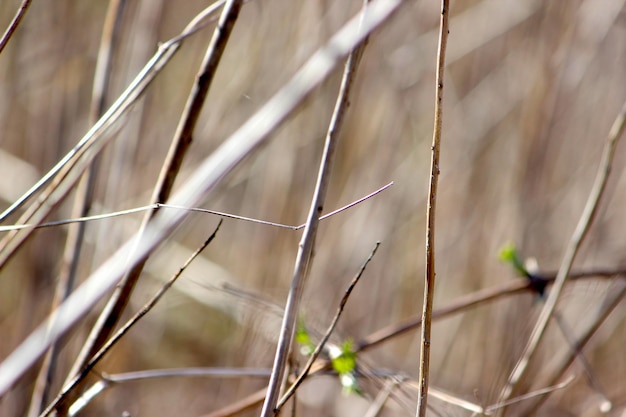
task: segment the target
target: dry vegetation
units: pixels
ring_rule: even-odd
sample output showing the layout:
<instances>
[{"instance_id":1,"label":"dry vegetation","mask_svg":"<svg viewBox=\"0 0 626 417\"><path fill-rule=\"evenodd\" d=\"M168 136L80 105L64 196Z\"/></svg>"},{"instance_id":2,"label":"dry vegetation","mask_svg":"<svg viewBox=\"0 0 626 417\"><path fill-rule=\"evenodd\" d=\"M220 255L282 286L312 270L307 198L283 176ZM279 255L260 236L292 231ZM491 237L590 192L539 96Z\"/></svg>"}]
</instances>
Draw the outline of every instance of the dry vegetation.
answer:
<instances>
[{"instance_id":1,"label":"dry vegetation","mask_svg":"<svg viewBox=\"0 0 626 417\"><path fill-rule=\"evenodd\" d=\"M445 84L436 238L437 280L430 363L430 389L450 394L450 399L430 395L428 416L465 416L497 403L545 305L513 268L497 259L500 248L511 240L523 256L536 258L539 277L555 276L591 192L609 132L626 99L626 8L624 0L452 0ZM361 395L344 395L337 376L317 366L282 412L302 416L374 416L373 399L391 392L379 416L415 415L419 358L425 258L425 224L433 121L440 2L408 1L371 35L357 72L344 124L339 136L323 212L346 205L393 181L393 187L320 223L299 311L316 343L331 322L347 286L379 240L379 248L350 297L330 342L355 341ZM88 403L80 415L180 416L221 415L225 407L238 408L251 394L258 401L236 415L259 415L273 357L302 232L225 217L215 238L166 293L160 302L116 344L75 392L105 379L112 384ZM34 1L0 56L0 206L5 210L70 151L136 76L161 43L178 35L208 3L203 1L126 1L116 16L113 1ZM626 304L623 300L626 262L626 152L618 145L606 187L547 329L513 397L570 381L508 408L507 416L626 416ZM205 100L173 188L175 194L192 181L195 170L272 97L361 7L361 1L252 0L243 4ZM80 285L140 229L144 212L84 223L84 235L76 237L77 224L0 233L0 364L16 351L22 342L46 319L70 275L70 290ZM109 141L94 161L84 159L94 175L89 214L109 213L151 204L158 178L221 10L217 10L214 20L181 42L179 50L124 115L97 142ZM343 60L269 137L208 192L193 195L198 207L289 225L305 223L342 74ZM49 381L36 388L35 381L46 364L38 359L0 398L0 416L35 416L58 395L111 291L84 314L70 310L78 321L57 343ZM187 214L149 257L120 321L128 320L215 230L220 216L162 208L161 213ZM78 217L75 206L85 200L85 182L72 188L44 219L52 221ZM214 375L157 377L130 372L175 368ZM17 224L36 203L39 193L2 220L2 226ZM0 25L7 28L21 2L0 2ZM94 75L107 55L107 12L111 30L109 63L102 72L106 83ZM492 297L463 308L462 302L492 290ZM586 342L572 364L561 369L577 343ZM295 373L307 358L295 353L290 366ZM9 247L24 233L32 233L15 251ZM6 385L11 371L0 367L0 386ZM256 377L236 374L242 368L254 368ZM459 307L442 319L440 311L455 304ZM405 332L394 334L404 323L414 323ZM381 333L390 337L369 347ZM68 175L77 177L80 163ZM77 253L71 239L82 243Z\"/></svg>"}]
</instances>

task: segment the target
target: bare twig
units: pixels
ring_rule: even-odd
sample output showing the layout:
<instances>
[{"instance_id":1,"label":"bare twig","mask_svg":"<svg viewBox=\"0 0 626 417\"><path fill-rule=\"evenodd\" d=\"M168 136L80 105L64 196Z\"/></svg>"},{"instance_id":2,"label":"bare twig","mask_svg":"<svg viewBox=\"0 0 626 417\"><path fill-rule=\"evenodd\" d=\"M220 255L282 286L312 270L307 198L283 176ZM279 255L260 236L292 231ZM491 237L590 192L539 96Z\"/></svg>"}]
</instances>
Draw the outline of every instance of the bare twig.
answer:
<instances>
[{"instance_id":1,"label":"bare twig","mask_svg":"<svg viewBox=\"0 0 626 417\"><path fill-rule=\"evenodd\" d=\"M300 374L278 402L276 406L276 410L280 410L283 406L295 392L308 375L313 364L317 359L334 330L342 313L350 295L363 274L367 266L375 254L381 242L377 242L374 248L353 279L350 283L343 296L334 317L324 335L317 345Z\"/></svg>"},{"instance_id":2,"label":"bare twig","mask_svg":"<svg viewBox=\"0 0 626 417\"><path fill-rule=\"evenodd\" d=\"M23 0L16 14L0 40L0 55L11 37L17 28L19 24L24 16L29 6L30 6L31 0Z\"/></svg>"},{"instance_id":3,"label":"bare twig","mask_svg":"<svg viewBox=\"0 0 626 417\"><path fill-rule=\"evenodd\" d=\"M279 337L272 373L268 386L268 390L261 413L261 417L269 417L277 413L277 404L295 328L300 302L304 289L310 261L314 247L317 230L327 191L337 142L347 108L354 75L367 41L366 36L350 55L346 63L340 89L326 137L324 150L320 164L316 185L307 220L299 246L291 285L287 300ZM368 4L364 3L364 11ZM357 29L361 32L361 26Z\"/></svg>"},{"instance_id":4,"label":"bare twig","mask_svg":"<svg viewBox=\"0 0 626 417\"><path fill-rule=\"evenodd\" d=\"M535 291L534 284L525 278L520 278L512 281L489 288L484 289L459 297L447 306L433 311L432 319L435 320L447 317L484 303L519 293L531 291ZM381 329L369 335L358 343L356 351L366 350L377 346L395 337L421 326L422 320L422 316L413 316L399 323L394 324ZM588 279L596 277L609 278L626 274L623 269L618 269L614 271L604 270L579 271L570 276L570 280ZM544 278L546 285L554 283L555 277L545 274Z\"/></svg>"},{"instance_id":5,"label":"bare twig","mask_svg":"<svg viewBox=\"0 0 626 417\"><path fill-rule=\"evenodd\" d=\"M185 207L159 203L155 203L148 205L115 212L54 221L37 224L25 224L0 226L0 233L8 231L30 228L36 228L34 229L60 226L75 223L82 223L97 220L107 219L120 216L142 212L159 208L183 210L194 212L210 214L227 218L293 230L298 230L303 228L305 224L294 226L273 222L207 209L192 207ZM375 196L393 185L393 181L369 194L342 207L320 217L319 220L322 221L353 207Z\"/></svg>"},{"instance_id":6,"label":"bare twig","mask_svg":"<svg viewBox=\"0 0 626 417\"><path fill-rule=\"evenodd\" d=\"M419 368L419 390L416 416L425 417L427 408L427 398L429 377L430 355L430 341L435 282L435 220L438 179L440 171L439 167L440 147L442 131L444 71L448 32L449 0L442 0L439 41L437 59L436 90L435 113L431 160L431 169L426 220L427 224L426 237L426 264L422 324L420 357Z\"/></svg>"},{"instance_id":7,"label":"bare twig","mask_svg":"<svg viewBox=\"0 0 626 417\"><path fill-rule=\"evenodd\" d=\"M220 221L214 231L209 237L187 260L179 269L139 311L107 341L71 381L67 383L61 392L47 408L42 412L41 416L46 416L61 403L66 401L67 397L94 367L105 355L128 331L134 325L141 319L155 306L165 293L175 282L196 257L213 241L223 221Z\"/></svg>"},{"instance_id":8,"label":"bare twig","mask_svg":"<svg viewBox=\"0 0 626 417\"><path fill-rule=\"evenodd\" d=\"M585 207L577 226L569 242L555 281L526 346L521 356L511 374L506 385L500 394L500 402L507 402L524 375L526 370L536 351L555 308L578 251L595 217L600 199L604 191L611 169L612 162L617 143L624 130L626 115L626 101L613 124L609 133L603 152L596 178ZM500 410L504 414L506 407Z\"/></svg>"},{"instance_id":9,"label":"bare twig","mask_svg":"<svg viewBox=\"0 0 626 417\"><path fill-rule=\"evenodd\" d=\"M103 28L92 92L92 98L90 110L90 125L94 124L102 115L104 109L105 93L108 89L111 72L111 60L114 43L126 0L112 0L109 5ZM52 308L58 307L69 295L74 284L82 247L86 223L79 223L69 228L63 257L64 262L56 288ZM58 355L57 345L53 344L45 357L34 387L28 412L28 416L33 417L39 415L48 399L48 394ZM77 187L73 212L73 217L84 217L90 212L100 158L96 158Z\"/></svg>"},{"instance_id":10,"label":"bare twig","mask_svg":"<svg viewBox=\"0 0 626 417\"><path fill-rule=\"evenodd\" d=\"M205 159L169 201L171 205L196 206L216 184L241 161L268 138L269 133L282 123L319 83L323 81L337 64L368 34L385 21L401 4L402 0L375 0L369 5L362 31L357 30L360 21L358 17L352 19L306 62L296 75L213 153ZM185 211L168 211L160 210L140 240L136 234L123 245L86 280L54 313L60 318L57 325L48 333L47 326L54 317L50 317L34 330L0 365L0 397L32 366L48 346L66 332L99 300L116 284L129 265L133 265L164 240L185 217Z\"/></svg>"}]
</instances>

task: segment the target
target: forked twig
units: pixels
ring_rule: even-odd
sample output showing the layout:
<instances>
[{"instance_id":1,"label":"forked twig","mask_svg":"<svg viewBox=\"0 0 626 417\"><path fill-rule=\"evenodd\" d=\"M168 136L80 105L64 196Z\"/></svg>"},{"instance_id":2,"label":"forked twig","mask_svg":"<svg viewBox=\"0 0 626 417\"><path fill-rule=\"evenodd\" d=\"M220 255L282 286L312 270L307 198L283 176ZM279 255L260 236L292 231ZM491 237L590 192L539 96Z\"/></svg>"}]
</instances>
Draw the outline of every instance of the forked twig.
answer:
<instances>
[{"instance_id":1,"label":"forked twig","mask_svg":"<svg viewBox=\"0 0 626 417\"><path fill-rule=\"evenodd\" d=\"M290 289L286 304L273 366L267 392L261 413L261 417L269 417L278 412L277 405L294 333L301 299L304 291L309 265L313 251L319 223L329 184L336 146L348 105L355 72L360 60L368 39L366 35L350 54L346 62L339 92L328 130L315 188L307 220L299 246ZM367 7L367 0L363 7L363 16ZM362 29L360 24L357 31Z\"/></svg>"},{"instance_id":2,"label":"forked twig","mask_svg":"<svg viewBox=\"0 0 626 417\"><path fill-rule=\"evenodd\" d=\"M613 158L618 141L624 130L626 115L626 101L613 124L607 138L595 180L583 212L575 230L569 242L555 281L526 346L521 356L511 374L506 385L501 393L499 402L507 402L524 375L526 370L536 351L555 308L578 251L595 217L600 199L605 189L611 168ZM501 414L505 413L507 407L501 408Z\"/></svg>"},{"instance_id":3,"label":"forked twig","mask_svg":"<svg viewBox=\"0 0 626 417\"><path fill-rule=\"evenodd\" d=\"M445 60L448 32L449 0L442 0L441 11L439 40L437 58L435 113L431 160L431 166L426 221L426 265L424 289L421 342L419 369L419 390L416 417L425 417L427 408L427 399L429 378L430 354L430 341L435 284L435 221L438 180L440 171L439 166L440 148L442 133L443 99Z\"/></svg>"},{"instance_id":4,"label":"forked twig","mask_svg":"<svg viewBox=\"0 0 626 417\"><path fill-rule=\"evenodd\" d=\"M278 412L295 392L308 375L314 362L315 362L322 351L334 330L349 298L354 288L360 279L369 263L375 254L381 242L377 242L374 248L359 270L350 283L343 296L334 317L324 335L312 353L300 374L278 402L276 406Z\"/></svg>"},{"instance_id":5,"label":"forked twig","mask_svg":"<svg viewBox=\"0 0 626 417\"><path fill-rule=\"evenodd\" d=\"M51 403L45 409L40 416L44 417L66 400L68 396L75 388L89 373L106 354L128 331L134 325L149 312L176 281L199 254L214 240L221 225L221 219L216 228L206 241L193 253L179 269L153 296L134 316L111 337L76 375L69 383L66 383L63 389Z\"/></svg>"},{"instance_id":6,"label":"forked twig","mask_svg":"<svg viewBox=\"0 0 626 417\"><path fill-rule=\"evenodd\" d=\"M207 158L199 166L168 202L173 205L196 206L216 184L248 155L268 138L269 133L279 126L310 93L318 85L327 77L335 66L368 34L389 18L402 2L401 0L373 0L368 9L362 32L356 31L361 21L358 17L352 19L306 62L293 78ZM4 394L32 365L54 341L67 331L99 300L116 284L129 265L133 265L164 240L185 217L185 212L160 210L140 240L137 232L105 262L47 319L40 325L0 364L0 397ZM49 333L48 325L52 322L57 323Z\"/></svg>"}]
</instances>

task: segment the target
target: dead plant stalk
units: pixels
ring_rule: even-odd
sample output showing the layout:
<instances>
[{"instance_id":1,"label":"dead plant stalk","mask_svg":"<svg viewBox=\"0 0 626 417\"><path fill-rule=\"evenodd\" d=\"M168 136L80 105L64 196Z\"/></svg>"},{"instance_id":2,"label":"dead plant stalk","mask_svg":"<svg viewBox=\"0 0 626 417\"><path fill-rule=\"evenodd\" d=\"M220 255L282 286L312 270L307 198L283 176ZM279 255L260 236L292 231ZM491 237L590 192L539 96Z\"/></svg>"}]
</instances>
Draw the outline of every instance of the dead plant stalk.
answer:
<instances>
[{"instance_id":1,"label":"dead plant stalk","mask_svg":"<svg viewBox=\"0 0 626 417\"><path fill-rule=\"evenodd\" d=\"M435 284L435 220L438 179L440 171L439 167L440 147L442 132L442 115L445 57L447 43L448 31L449 0L442 0L440 27L437 61L435 110L434 127L431 158L431 171L429 187L427 211L426 250L426 271L422 319L421 346L419 367L419 392L416 417L425 417L426 413L429 376L430 354L430 342Z\"/></svg>"}]
</instances>

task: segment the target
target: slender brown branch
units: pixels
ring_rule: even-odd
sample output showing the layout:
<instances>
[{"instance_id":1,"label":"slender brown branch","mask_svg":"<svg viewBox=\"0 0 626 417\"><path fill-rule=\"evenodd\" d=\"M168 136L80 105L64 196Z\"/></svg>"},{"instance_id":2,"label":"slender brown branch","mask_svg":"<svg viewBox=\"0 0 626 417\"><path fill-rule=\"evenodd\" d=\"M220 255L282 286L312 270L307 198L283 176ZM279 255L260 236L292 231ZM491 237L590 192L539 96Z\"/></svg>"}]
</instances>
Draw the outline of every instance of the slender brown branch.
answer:
<instances>
[{"instance_id":1,"label":"slender brown branch","mask_svg":"<svg viewBox=\"0 0 626 417\"><path fill-rule=\"evenodd\" d=\"M500 395L500 402L504 403L509 399L522 379L529 364L533 357L542 338L548 323L553 313L578 251L596 215L599 202L605 189L611 169L613 158L618 141L623 132L626 118L626 101L610 130L602 155L595 181L582 214L575 230L568 244L554 284L523 352ZM505 407L499 412L502 416L506 411Z\"/></svg>"},{"instance_id":2,"label":"slender brown branch","mask_svg":"<svg viewBox=\"0 0 626 417\"><path fill-rule=\"evenodd\" d=\"M427 408L427 399L430 363L431 326L436 276L435 269L435 224L437 189L438 187L440 148L442 133L444 72L445 68L445 56L447 44L448 30L449 0L442 0L440 23L439 41L437 59L436 88L435 113L431 160L431 169L426 220L427 225L426 236L426 265L422 322L420 359L419 366L419 390L416 417L425 417Z\"/></svg>"},{"instance_id":3,"label":"slender brown branch","mask_svg":"<svg viewBox=\"0 0 626 417\"><path fill-rule=\"evenodd\" d=\"M63 389L46 409L41 413L41 417L45 417L53 410L63 403L67 401L69 395L118 341L140 320L152 309L198 255L214 240L221 225L221 219L216 228L206 241L199 247L196 250L179 269L153 296L136 314L109 339L70 382L65 384Z\"/></svg>"},{"instance_id":4,"label":"slender brown branch","mask_svg":"<svg viewBox=\"0 0 626 417\"><path fill-rule=\"evenodd\" d=\"M354 288L360 279L369 263L375 254L381 242L377 242L374 248L350 283L343 296L334 317L324 335L310 356L306 364L300 374L278 402L276 407L276 411L279 411L285 403L289 400L308 375L314 362L315 362L322 351L334 330L349 298Z\"/></svg>"},{"instance_id":5,"label":"slender brown branch","mask_svg":"<svg viewBox=\"0 0 626 417\"><path fill-rule=\"evenodd\" d=\"M0 40L0 55L20 23L30 5L31 0L23 0L16 14Z\"/></svg>"},{"instance_id":6,"label":"slender brown branch","mask_svg":"<svg viewBox=\"0 0 626 417\"><path fill-rule=\"evenodd\" d=\"M535 285L526 278L519 278L493 287L483 289L457 298L452 303L445 307L433 311L432 319L437 320L453 315L484 303L523 292L535 292ZM421 326L422 316L413 316L401 322L383 328L369 335L358 343L356 351L368 350L381 344L395 337L403 334ZM612 271L602 269L576 272L571 275L570 280L590 279L595 277L608 278L625 275L626 271L619 269ZM547 273L540 278L545 281L545 285L552 285L555 279L554 275Z\"/></svg>"}]
</instances>

